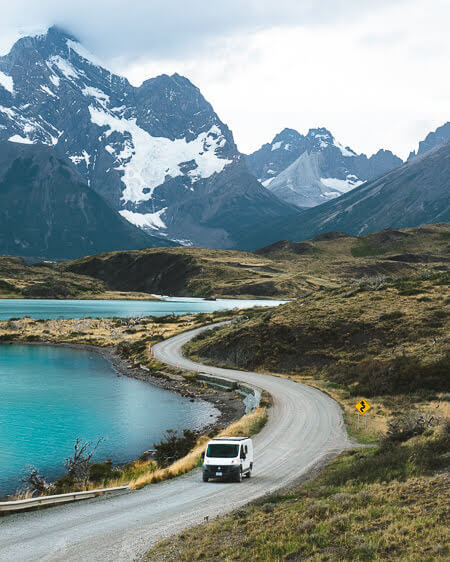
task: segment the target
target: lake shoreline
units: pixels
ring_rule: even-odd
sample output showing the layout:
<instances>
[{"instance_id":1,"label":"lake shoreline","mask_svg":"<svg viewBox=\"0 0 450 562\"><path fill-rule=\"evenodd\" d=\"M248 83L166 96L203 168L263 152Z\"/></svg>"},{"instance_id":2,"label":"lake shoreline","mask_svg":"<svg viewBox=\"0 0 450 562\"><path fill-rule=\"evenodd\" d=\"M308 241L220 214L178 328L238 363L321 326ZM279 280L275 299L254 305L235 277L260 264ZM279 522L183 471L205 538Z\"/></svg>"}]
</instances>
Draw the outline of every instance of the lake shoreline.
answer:
<instances>
[{"instance_id":1,"label":"lake shoreline","mask_svg":"<svg viewBox=\"0 0 450 562\"><path fill-rule=\"evenodd\" d=\"M163 295L149 294L134 296L131 292L124 295L115 296L107 294L103 295L95 295L91 296L79 295L68 298L55 296L51 297L6 295L0 296L0 301L5 300L37 300L41 301L56 300L61 302L74 300L85 301L103 301L107 300L116 301L142 301L171 302L166 300L178 298L183 299L194 299L209 302L214 302L218 300L264 301L285 302L289 301L289 297L281 297L250 295L219 295L215 298L202 297L191 295Z\"/></svg>"},{"instance_id":2,"label":"lake shoreline","mask_svg":"<svg viewBox=\"0 0 450 562\"><path fill-rule=\"evenodd\" d=\"M207 402L219 411L219 416L213 423L207 423L201 427L201 433L206 434L218 431L222 428L227 426L245 414L245 406L241 397L236 398L234 394L209 387L204 388L200 391L199 387L186 379L179 379L164 377L156 377L142 368L131 365L129 361L121 357L114 346L101 347L88 344L79 344L59 342L38 341L28 342L18 340L0 341L0 346L16 345L58 347L62 347L77 350L84 350L99 354L106 359L117 376L124 376L145 382L156 387L176 393L193 401L203 401ZM8 501L9 495L0 496L0 501ZM139 456L134 459L130 459L126 462L134 462ZM149 443L148 449L153 448L153 443ZM10 495L15 494L17 490L13 490ZM142 450L141 455L146 452Z\"/></svg>"},{"instance_id":3,"label":"lake shoreline","mask_svg":"<svg viewBox=\"0 0 450 562\"><path fill-rule=\"evenodd\" d=\"M173 379L164 377L157 377L148 372L144 368L132 366L127 359L121 358L113 346L107 346L103 347L87 344L78 344L62 342L35 341L28 342L19 340L1 341L0 346L7 345L16 345L62 347L78 350L85 350L100 354L111 364L113 368L118 374L146 382L154 386L177 393L185 397L194 398L207 401L215 407L221 412L221 416L213 425L228 425L246 413L242 399L239 398L240 406L236 407L234 403L236 400L230 400L230 393L214 389L209 392L205 391L199 394L197 386L184 379L182 385L180 381ZM191 389L189 392L185 389L188 384ZM211 426L207 425L205 429Z\"/></svg>"}]
</instances>

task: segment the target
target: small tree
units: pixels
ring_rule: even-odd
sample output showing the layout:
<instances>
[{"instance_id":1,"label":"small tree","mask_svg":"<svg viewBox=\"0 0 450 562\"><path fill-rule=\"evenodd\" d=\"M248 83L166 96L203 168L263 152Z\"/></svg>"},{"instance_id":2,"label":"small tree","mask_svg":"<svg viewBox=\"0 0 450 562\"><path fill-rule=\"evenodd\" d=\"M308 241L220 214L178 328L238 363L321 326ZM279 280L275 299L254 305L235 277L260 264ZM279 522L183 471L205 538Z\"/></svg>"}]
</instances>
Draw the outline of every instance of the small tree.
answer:
<instances>
[{"instance_id":1,"label":"small tree","mask_svg":"<svg viewBox=\"0 0 450 562\"><path fill-rule=\"evenodd\" d=\"M41 474L39 472L37 468L33 466L28 467L26 475L20 480L26 484L27 491L34 497L41 496L50 491L51 491L52 485L46 482L45 477Z\"/></svg>"},{"instance_id":2,"label":"small tree","mask_svg":"<svg viewBox=\"0 0 450 562\"><path fill-rule=\"evenodd\" d=\"M94 443L90 441L84 441L79 437L77 437L75 442L73 455L65 459L65 467L68 473L68 475L74 479L74 481L85 487L87 486L89 479L89 471L92 464L92 459L97 449L104 439L103 437L99 439Z\"/></svg>"}]
</instances>

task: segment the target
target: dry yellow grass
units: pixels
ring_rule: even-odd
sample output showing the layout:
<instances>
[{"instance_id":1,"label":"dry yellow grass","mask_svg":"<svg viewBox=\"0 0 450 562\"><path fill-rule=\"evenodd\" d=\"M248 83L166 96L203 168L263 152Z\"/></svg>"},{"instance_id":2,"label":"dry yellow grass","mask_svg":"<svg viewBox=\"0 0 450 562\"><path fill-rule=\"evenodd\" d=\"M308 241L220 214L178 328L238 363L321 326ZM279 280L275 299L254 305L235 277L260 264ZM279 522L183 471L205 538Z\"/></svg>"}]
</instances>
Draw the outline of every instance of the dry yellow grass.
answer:
<instances>
[{"instance_id":1,"label":"dry yellow grass","mask_svg":"<svg viewBox=\"0 0 450 562\"><path fill-rule=\"evenodd\" d=\"M179 333L184 330L196 327L198 323L196 318L192 316L179 317L178 322L155 322L148 318L123 319L105 318L62 319L44 320L38 320L30 318L24 318L0 322L0 341L9 339L17 341L84 344L96 345L100 347L113 346L124 342L131 343L143 338L165 339Z\"/></svg>"},{"instance_id":2,"label":"dry yellow grass","mask_svg":"<svg viewBox=\"0 0 450 562\"><path fill-rule=\"evenodd\" d=\"M234 422L225 429L219 433L218 437L231 436L247 436L252 435L260 431L267 419L267 412L265 407L257 407L247 414Z\"/></svg>"}]
</instances>

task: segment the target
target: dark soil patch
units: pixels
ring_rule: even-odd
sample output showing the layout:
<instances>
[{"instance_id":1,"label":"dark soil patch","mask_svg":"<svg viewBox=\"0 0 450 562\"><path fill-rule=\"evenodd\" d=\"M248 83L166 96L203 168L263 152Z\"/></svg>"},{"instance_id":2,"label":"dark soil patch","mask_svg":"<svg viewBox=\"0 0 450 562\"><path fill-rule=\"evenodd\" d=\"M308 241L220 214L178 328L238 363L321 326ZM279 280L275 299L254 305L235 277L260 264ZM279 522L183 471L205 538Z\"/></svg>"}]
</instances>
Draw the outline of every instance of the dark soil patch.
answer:
<instances>
[{"instance_id":1,"label":"dark soil patch","mask_svg":"<svg viewBox=\"0 0 450 562\"><path fill-rule=\"evenodd\" d=\"M344 232L338 231L330 231L332 232L328 232L320 234L311 239L313 241L323 241L334 240L342 238L351 238L351 236Z\"/></svg>"},{"instance_id":2,"label":"dark soil patch","mask_svg":"<svg viewBox=\"0 0 450 562\"><path fill-rule=\"evenodd\" d=\"M293 242L286 240L282 240L260 249L254 251L255 254L260 255L268 255L282 251L289 251L299 255L312 253L316 250L313 245L307 242Z\"/></svg>"},{"instance_id":3,"label":"dark soil patch","mask_svg":"<svg viewBox=\"0 0 450 562\"><path fill-rule=\"evenodd\" d=\"M393 261L403 262L408 263L419 263L442 262L446 262L450 261L450 258L447 256L442 256L425 253L404 253L385 257L384 260Z\"/></svg>"}]
</instances>

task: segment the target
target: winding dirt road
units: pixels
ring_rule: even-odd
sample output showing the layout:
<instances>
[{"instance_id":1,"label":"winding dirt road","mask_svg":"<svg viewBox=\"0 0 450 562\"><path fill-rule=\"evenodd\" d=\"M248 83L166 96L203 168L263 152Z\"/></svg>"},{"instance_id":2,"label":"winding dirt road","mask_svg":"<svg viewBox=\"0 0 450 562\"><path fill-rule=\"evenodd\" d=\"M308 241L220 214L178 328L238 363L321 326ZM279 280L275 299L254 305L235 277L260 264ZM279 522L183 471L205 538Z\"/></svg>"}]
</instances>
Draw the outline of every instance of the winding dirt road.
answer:
<instances>
[{"instance_id":1,"label":"winding dirt road","mask_svg":"<svg viewBox=\"0 0 450 562\"><path fill-rule=\"evenodd\" d=\"M158 540L204 520L230 511L262 495L290 485L351 445L346 433L339 405L328 396L313 388L279 377L197 364L181 356L182 346L205 327L178 335L153 347L157 358L169 364L213 374L244 382L269 392L274 402L266 426L255 438L255 464L252 478L239 484L218 482L202 483L199 469L172 481L149 486L141 490L38 511L0 518L0 560L20 560L109 561L133 560L139 558Z\"/></svg>"}]
</instances>

